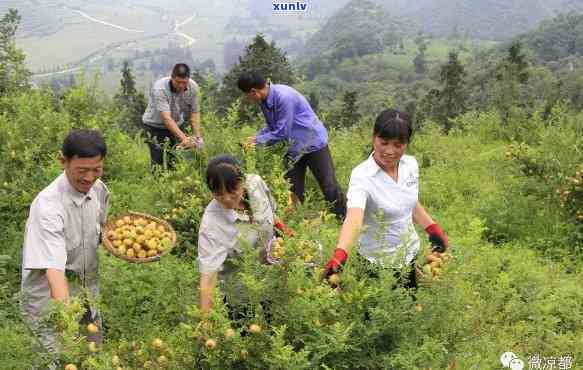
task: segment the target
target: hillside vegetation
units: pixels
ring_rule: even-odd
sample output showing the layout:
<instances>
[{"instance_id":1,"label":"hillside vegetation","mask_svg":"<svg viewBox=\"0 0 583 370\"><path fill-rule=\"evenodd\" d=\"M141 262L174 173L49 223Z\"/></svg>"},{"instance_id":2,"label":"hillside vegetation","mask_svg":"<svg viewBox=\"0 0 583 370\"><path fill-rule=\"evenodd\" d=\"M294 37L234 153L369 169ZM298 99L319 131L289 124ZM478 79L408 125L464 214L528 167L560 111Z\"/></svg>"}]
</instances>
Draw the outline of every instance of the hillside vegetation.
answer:
<instances>
[{"instance_id":1,"label":"hillside vegetation","mask_svg":"<svg viewBox=\"0 0 583 370\"><path fill-rule=\"evenodd\" d=\"M33 364L47 364L19 313L22 244L30 203L62 170L56 157L64 137L73 127L99 128L109 147L102 178L111 192L109 217L135 211L166 219L177 232L177 248L156 263L131 264L100 249L100 297L97 303L104 319L105 344L97 350L87 344L88 328L78 326L83 307L77 302L52 306L48 321L57 328L64 345L58 360L84 370L129 369L452 369L499 369L501 354L512 351L526 364L537 356L581 368L583 349L583 126L580 69L564 70L535 62L528 47L516 41L493 52L453 40L403 39L403 55L387 50L346 58L310 80L295 80L291 67L296 67L278 47L258 34L232 71L257 68L292 84L307 95L328 127L331 150L341 188L347 189L352 169L370 155L373 120L379 110L406 105L416 116L414 136L407 152L417 158L420 170L420 200L450 237L451 257L437 278L424 277L414 298L402 288L392 289L397 279L391 271L381 271L377 280L361 272L363 267L352 255L340 276L340 290L320 279L321 268L334 249L341 224L328 212L314 179L308 177L306 202L294 209L288 207L289 184L283 179L282 146L244 151L241 144L264 124L261 118L241 108L241 99L222 103L218 97L228 89L235 90L231 78L218 87L213 75L200 77L205 148L202 152L181 151L175 171L151 172L148 150L138 130L141 100L131 77L130 63L124 63L124 86L112 101L98 87L98 77L83 75L59 91L29 87L23 56L13 42L18 19L13 12L0 20L0 180L0 362L2 369L30 369ZM287 251L281 265L260 264L256 251L245 247L237 278L249 302L237 321L231 318L220 294L215 295L214 310L208 317L199 310L197 239L202 213L212 196L205 184L205 167L210 156L230 152L243 160L246 172L261 174L272 191L280 215L296 234L285 240ZM296 259L303 243L318 240L324 248L313 268ZM422 241L421 263L429 248L424 230L417 230ZM318 101L315 89L329 92L331 101Z\"/></svg>"}]
</instances>

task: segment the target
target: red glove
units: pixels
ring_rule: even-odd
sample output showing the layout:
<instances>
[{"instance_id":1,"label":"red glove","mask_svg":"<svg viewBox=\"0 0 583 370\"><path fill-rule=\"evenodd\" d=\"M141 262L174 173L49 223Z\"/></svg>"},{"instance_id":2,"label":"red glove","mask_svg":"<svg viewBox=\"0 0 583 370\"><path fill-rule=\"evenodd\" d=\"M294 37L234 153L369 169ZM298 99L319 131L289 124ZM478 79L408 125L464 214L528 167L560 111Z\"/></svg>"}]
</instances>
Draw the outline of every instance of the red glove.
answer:
<instances>
[{"instance_id":1,"label":"red glove","mask_svg":"<svg viewBox=\"0 0 583 370\"><path fill-rule=\"evenodd\" d=\"M293 230L286 226L282 221L279 221L274 224L274 227L288 237L293 237L294 235L294 234Z\"/></svg>"},{"instance_id":2,"label":"red glove","mask_svg":"<svg viewBox=\"0 0 583 370\"><path fill-rule=\"evenodd\" d=\"M432 250L442 253L446 250L449 246L448 238L444 232L437 223L432 223L434 224L429 225L425 230L429 236L429 239L432 246Z\"/></svg>"},{"instance_id":3,"label":"red glove","mask_svg":"<svg viewBox=\"0 0 583 370\"><path fill-rule=\"evenodd\" d=\"M346 262L348 255L346 250L340 248L336 248L332 257L327 263L323 272L322 277L327 278L331 275L340 271Z\"/></svg>"}]
</instances>

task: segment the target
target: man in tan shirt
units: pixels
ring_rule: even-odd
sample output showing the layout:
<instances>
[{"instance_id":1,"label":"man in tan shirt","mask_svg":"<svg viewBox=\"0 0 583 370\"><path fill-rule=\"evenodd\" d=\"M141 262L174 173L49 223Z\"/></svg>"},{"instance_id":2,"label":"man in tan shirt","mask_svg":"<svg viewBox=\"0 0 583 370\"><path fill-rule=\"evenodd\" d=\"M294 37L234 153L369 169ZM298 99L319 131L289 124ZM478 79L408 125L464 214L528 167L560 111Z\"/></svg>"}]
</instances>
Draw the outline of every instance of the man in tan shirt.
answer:
<instances>
[{"instance_id":1,"label":"man in tan shirt","mask_svg":"<svg viewBox=\"0 0 583 370\"><path fill-rule=\"evenodd\" d=\"M59 340L53 329L42 320L51 300L59 300L67 304L71 298L86 292L83 296L88 309L82 320L85 324L91 322L97 325L99 329L98 335L87 339L101 343L101 320L94 304L98 291L98 266L97 249L100 242L101 229L106 220L109 193L105 185L99 179L103 171L103 162L107 152L105 142L100 133L94 130L81 129L71 131L65 139L62 147L61 160L64 172L38 194L31 205L24 238L21 289L21 305L22 313L34 333L47 352L52 355L59 351Z\"/></svg>"}]
</instances>

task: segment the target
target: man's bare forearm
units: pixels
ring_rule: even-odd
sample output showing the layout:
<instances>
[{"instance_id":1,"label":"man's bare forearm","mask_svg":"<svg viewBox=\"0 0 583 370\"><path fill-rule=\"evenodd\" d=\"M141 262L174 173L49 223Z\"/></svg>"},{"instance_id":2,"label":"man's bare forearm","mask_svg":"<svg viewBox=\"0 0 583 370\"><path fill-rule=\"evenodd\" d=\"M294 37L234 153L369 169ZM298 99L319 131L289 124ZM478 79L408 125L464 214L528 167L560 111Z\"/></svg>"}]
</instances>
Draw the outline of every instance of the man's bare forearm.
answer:
<instances>
[{"instance_id":1,"label":"man's bare forearm","mask_svg":"<svg viewBox=\"0 0 583 370\"><path fill-rule=\"evenodd\" d=\"M51 297L53 299L68 303L69 299L69 295L68 284L65 276L65 272L61 270L50 268L46 270L47 280L48 280Z\"/></svg>"}]
</instances>

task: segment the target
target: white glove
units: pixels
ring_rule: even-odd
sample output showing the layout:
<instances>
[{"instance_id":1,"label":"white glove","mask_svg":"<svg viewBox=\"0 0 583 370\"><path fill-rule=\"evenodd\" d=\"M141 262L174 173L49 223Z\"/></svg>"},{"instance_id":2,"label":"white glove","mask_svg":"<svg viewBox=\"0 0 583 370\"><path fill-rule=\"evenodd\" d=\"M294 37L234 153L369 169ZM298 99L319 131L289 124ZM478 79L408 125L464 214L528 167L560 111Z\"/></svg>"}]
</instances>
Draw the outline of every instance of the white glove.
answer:
<instances>
[{"instance_id":1,"label":"white glove","mask_svg":"<svg viewBox=\"0 0 583 370\"><path fill-rule=\"evenodd\" d=\"M202 150L204 147L204 141L202 137L194 137L193 140L195 146L197 150Z\"/></svg>"}]
</instances>

